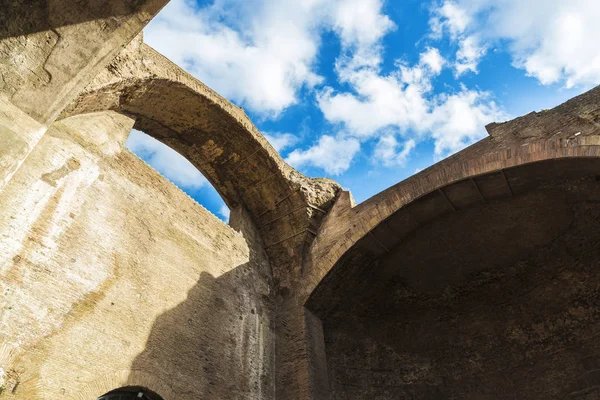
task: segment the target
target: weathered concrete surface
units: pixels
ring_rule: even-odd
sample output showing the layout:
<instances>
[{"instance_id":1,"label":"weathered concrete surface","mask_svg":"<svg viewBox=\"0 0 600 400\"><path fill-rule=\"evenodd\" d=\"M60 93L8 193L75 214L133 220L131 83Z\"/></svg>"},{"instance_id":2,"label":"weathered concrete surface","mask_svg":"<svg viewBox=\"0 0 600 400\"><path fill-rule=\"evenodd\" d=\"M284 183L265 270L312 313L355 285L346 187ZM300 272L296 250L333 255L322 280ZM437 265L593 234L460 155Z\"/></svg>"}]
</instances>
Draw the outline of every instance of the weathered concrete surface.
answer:
<instances>
[{"instance_id":1,"label":"weathered concrete surface","mask_svg":"<svg viewBox=\"0 0 600 400\"><path fill-rule=\"evenodd\" d=\"M131 41L169 0L92 0L88 1L70 0L0 0L0 97L8 98L16 106L41 123L50 123L83 87L88 84L122 47Z\"/></svg>"},{"instance_id":2,"label":"weathered concrete surface","mask_svg":"<svg viewBox=\"0 0 600 400\"><path fill-rule=\"evenodd\" d=\"M48 127L63 109L114 57L122 48L132 40L168 0L112 0L108 1L92 0L88 1L70 0L0 0L0 86L0 190L16 171L41 138Z\"/></svg>"},{"instance_id":3,"label":"weathered concrete surface","mask_svg":"<svg viewBox=\"0 0 600 400\"><path fill-rule=\"evenodd\" d=\"M0 191L11 178L21 165L46 131L46 126L34 120L28 115L7 100L0 97Z\"/></svg>"},{"instance_id":4,"label":"weathered concrete surface","mask_svg":"<svg viewBox=\"0 0 600 400\"><path fill-rule=\"evenodd\" d=\"M148 385L166 399L272 399L274 354L273 313L270 267L258 237L239 210L233 213L232 224L238 225L239 233L223 223L122 147L133 123L129 118L110 112L73 117L54 124L3 190L0 212L1 284L0 342L3 346L4 390L0 398L29 400L57 398L92 399L125 384Z\"/></svg>"}]
</instances>

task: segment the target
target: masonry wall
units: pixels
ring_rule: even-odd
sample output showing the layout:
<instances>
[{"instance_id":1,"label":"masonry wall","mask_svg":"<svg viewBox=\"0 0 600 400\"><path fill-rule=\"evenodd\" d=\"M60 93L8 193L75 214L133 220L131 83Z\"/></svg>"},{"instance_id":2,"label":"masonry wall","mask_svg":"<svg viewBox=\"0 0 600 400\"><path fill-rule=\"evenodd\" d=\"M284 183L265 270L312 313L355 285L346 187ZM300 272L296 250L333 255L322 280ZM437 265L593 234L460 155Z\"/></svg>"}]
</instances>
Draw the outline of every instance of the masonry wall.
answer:
<instances>
[{"instance_id":1,"label":"masonry wall","mask_svg":"<svg viewBox=\"0 0 600 400\"><path fill-rule=\"evenodd\" d=\"M272 331L271 268L249 218L242 209L232 210L231 227L216 218L122 146L134 122L128 118L112 112L76 116L53 124L32 149L14 158L22 161L3 176L5 184L0 190L0 362L0 399L91 399L124 385L146 386L166 399L273 399L274 335ZM4 140L14 145L20 143L7 136ZM6 150L0 159L12 160Z\"/></svg>"},{"instance_id":2,"label":"masonry wall","mask_svg":"<svg viewBox=\"0 0 600 400\"><path fill-rule=\"evenodd\" d=\"M338 287L328 302L335 305L333 311L323 319L328 372L332 399L566 399L597 399L600 392L600 290L600 233L600 184L594 175L585 178L543 183L534 191L507 197L464 210L458 210L418 229L380 259L372 262ZM547 164L537 168L552 168ZM524 173L519 181L525 182Z\"/></svg>"}]
</instances>

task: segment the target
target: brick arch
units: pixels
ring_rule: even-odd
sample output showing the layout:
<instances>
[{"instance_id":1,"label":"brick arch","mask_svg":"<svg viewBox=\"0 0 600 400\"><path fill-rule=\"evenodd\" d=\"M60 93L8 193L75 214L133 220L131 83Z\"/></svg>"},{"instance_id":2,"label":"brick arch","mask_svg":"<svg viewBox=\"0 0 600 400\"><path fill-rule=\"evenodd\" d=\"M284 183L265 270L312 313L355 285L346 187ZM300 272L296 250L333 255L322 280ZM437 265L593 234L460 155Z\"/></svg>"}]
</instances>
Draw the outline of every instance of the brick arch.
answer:
<instances>
[{"instance_id":1,"label":"brick arch","mask_svg":"<svg viewBox=\"0 0 600 400\"><path fill-rule=\"evenodd\" d=\"M397 191L406 197L379 197L363 206L348 207L350 227L342 232L318 266L333 265L323 277L307 283L315 285L304 306L321 320L321 341L313 347L319 351L312 361L313 368L327 369L325 385L333 398L362 398L368 395L384 398L435 398L464 391L468 397L478 398L482 392L497 397L506 377L494 374L499 365L509 365L527 378L506 389L508 394L523 390L526 398L548 398L591 395L598 384L596 372L598 346L593 338L599 333L594 305L597 301L598 234L596 227L600 217L600 136L589 136L577 141L549 141L521 149L513 148L510 157L492 157L478 169L462 169L460 164L413 178ZM545 384L539 371L565 377L564 382ZM512 361L527 352L528 365L539 365L538 371ZM576 306L581 314L563 320ZM476 368L470 365L472 353L477 355ZM324 232L332 228L325 221Z\"/></svg>"},{"instance_id":2,"label":"brick arch","mask_svg":"<svg viewBox=\"0 0 600 400\"><path fill-rule=\"evenodd\" d=\"M279 155L256 128L242 110L217 94L206 86L184 72L138 39L120 54L106 70L96 78L62 114L60 118L79 114L105 110L117 111L135 119L135 128L143 131L176 150L196 166L208 179L232 209L242 204L256 217L276 208L277 203L288 195L308 179L286 164Z\"/></svg>"},{"instance_id":3,"label":"brick arch","mask_svg":"<svg viewBox=\"0 0 600 400\"><path fill-rule=\"evenodd\" d=\"M272 264L283 268L278 278L282 285L289 287L296 278L288 270L299 263L307 247L311 243L322 220L331 206L340 188L337 183L329 179L308 178L287 164L252 123L243 111L185 72L163 56L142 42L142 38L138 37L116 57L113 62L61 113L60 119L75 115L110 110L124 114L135 120L134 128L141 130L169 146L187 158L212 184L232 211L240 207L247 210L257 226Z\"/></svg>"},{"instance_id":4,"label":"brick arch","mask_svg":"<svg viewBox=\"0 0 600 400\"><path fill-rule=\"evenodd\" d=\"M455 183L495 172L500 173L511 168L552 160L594 158L600 157L600 85L552 109L534 112L504 123L492 123L486 127L490 136L421 172L389 188L355 207L349 193L342 193L323 225L318 240L313 243L310 255L304 265L305 276L300 292L301 297L306 301L319 284L358 241L362 240L380 227L384 226L384 221L403 208L423 197ZM558 167L555 172L560 175L563 171Z\"/></svg>"},{"instance_id":5,"label":"brick arch","mask_svg":"<svg viewBox=\"0 0 600 400\"><path fill-rule=\"evenodd\" d=\"M177 398L169 385L152 374L139 370L121 370L100 376L94 380L84 385L71 399L74 400L94 400L106 393L122 387L133 386L146 388L158 394L165 400L176 400Z\"/></svg>"},{"instance_id":6,"label":"brick arch","mask_svg":"<svg viewBox=\"0 0 600 400\"><path fill-rule=\"evenodd\" d=\"M289 191L289 184L285 177L291 170L262 136L241 110L219 96L202 84L183 75L173 74L174 65L160 65L164 58L143 45L130 54L142 58L148 67L144 72L122 77L114 68L132 68L133 58L120 57L77 99L61 117L103 110L113 110L127 115L135 119L135 128L143 131L178 151L198 168L214 186L231 209L242 203L256 215L264 211L264 207L273 206L277 200L277 196ZM152 64L148 59L154 58Z\"/></svg>"},{"instance_id":7,"label":"brick arch","mask_svg":"<svg viewBox=\"0 0 600 400\"><path fill-rule=\"evenodd\" d=\"M555 161L570 161L577 165L581 165L581 171L600 174L600 135L591 135L568 139L543 140L533 143L512 147L467 160L449 159L386 190L356 206L351 203L348 193L342 193L330 214L331 221L336 220L340 226L334 231L328 225L329 219L324 222L323 235L314 244L307 268L312 277L304 282L302 292L308 308L318 308L320 292L335 275L342 274L344 267L353 256L353 249L366 244L380 252L386 252L386 231L392 237L387 221L405 211L412 204L428 197L437 197L445 208L441 214L457 207L449 198L446 189L463 185L463 190L473 190L472 201L481 201L481 194L474 180L494 175L506 185L505 189L509 194L512 189L507 177L507 171L528 166L548 166L552 174L578 172L577 167L573 170L555 167ZM585 166L585 160L594 160L598 162ZM348 221L346 225L339 224L339 220ZM412 218L417 227L420 222ZM530 178L536 180L535 172ZM538 175L537 179L545 178Z\"/></svg>"}]
</instances>

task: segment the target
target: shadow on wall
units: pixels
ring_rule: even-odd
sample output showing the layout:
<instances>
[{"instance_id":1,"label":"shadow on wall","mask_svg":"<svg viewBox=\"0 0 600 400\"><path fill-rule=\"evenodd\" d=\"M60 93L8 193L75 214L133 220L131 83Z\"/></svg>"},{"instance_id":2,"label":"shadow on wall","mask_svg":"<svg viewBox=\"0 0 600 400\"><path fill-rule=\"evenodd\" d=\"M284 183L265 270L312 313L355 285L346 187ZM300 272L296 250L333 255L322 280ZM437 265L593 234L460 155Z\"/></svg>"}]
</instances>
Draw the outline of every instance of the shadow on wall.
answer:
<instances>
[{"instance_id":1,"label":"shadow on wall","mask_svg":"<svg viewBox=\"0 0 600 400\"><path fill-rule=\"evenodd\" d=\"M262 253L251 250L250 261L216 278L203 271L197 283L189 292L185 301L158 317L152 328L144 351L136 357L131 366L132 375L139 371L157 378L168 385L174 399L182 400L187 399L269 399L273 397L274 386L272 369L274 360L274 336L272 326L273 307L270 297L270 269ZM169 400L168 394L160 393L158 388L148 387ZM134 386L135 380L128 383Z\"/></svg>"},{"instance_id":2,"label":"shadow on wall","mask_svg":"<svg viewBox=\"0 0 600 400\"><path fill-rule=\"evenodd\" d=\"M106 19L133 14L138 9L141 2L136 0L83 1L75 0L34 0L20 1L0 0L0 40L9 37L14 37L59 28L63 26L73 25L100 19Z\"/></svg>"}]
</instances>

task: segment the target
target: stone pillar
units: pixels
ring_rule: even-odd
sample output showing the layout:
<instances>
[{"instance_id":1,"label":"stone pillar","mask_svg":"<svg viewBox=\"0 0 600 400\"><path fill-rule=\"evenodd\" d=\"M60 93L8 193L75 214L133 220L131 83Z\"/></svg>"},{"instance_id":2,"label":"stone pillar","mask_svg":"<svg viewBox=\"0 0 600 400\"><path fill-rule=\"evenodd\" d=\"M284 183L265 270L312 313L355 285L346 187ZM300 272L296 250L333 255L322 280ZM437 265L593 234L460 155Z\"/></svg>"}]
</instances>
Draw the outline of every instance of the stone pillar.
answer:
<instances>
[{"instance_id":1,"label":"stone pillar","mask_svg":"<svg viewBox=\"0 0 600 400\"><path fill-rule=\"evenodd\" d=\"M321 320L302 305L302 300L298 298L288 298L282 300L277 309L277 351L276 358L277 362L276 369L277 376L276 399L303 400L329 400L329 388L323 332Z\"/></svg>"}]
</instances>

